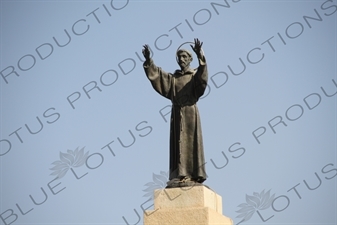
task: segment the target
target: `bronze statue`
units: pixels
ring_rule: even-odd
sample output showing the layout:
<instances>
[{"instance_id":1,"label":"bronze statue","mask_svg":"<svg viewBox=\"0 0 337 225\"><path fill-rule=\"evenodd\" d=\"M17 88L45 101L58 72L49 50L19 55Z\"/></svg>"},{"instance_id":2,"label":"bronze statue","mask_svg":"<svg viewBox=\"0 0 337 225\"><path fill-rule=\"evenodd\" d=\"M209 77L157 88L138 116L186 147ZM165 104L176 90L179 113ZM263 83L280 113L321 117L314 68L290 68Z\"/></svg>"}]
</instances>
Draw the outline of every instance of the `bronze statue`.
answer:
<instances>
[{"instance_id":1,"label":"bronze statue","mask_svg":"<svg viewBox=\"0 0 337 225\"><path fill-rule=\"evenodd\" d=\"M169 180L167 188L200 185L206 180L205 164L201 125L198 109L196 104L199 98L203 95L207 85L208 76L206 60L201 47L203 43L195 38L192 48L198 58L199 64L198 68L194 69L190 68L190 63L194 60L190 51L182 49L178 49L176 55L180 70L176 70L173 74L165 72L161 68L156 66L150 56L149 45L144 45L142 52L146 60L143 65L145 72L153 87L159 94L171 100L172 104L170 130L170 167Z\"/></svg>"}]
</instances>

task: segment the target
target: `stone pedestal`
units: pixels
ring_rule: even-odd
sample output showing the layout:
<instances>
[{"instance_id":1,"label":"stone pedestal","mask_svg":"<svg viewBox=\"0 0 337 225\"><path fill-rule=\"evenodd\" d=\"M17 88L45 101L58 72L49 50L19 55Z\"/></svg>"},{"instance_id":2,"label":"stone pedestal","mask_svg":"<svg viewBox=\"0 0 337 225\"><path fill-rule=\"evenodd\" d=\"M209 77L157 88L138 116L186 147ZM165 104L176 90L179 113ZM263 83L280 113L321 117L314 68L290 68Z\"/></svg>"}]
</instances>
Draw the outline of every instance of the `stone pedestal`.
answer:
<instances>
[{"instance_id":1,"label":"stone pedestal","mask_svg":"<svg viewBox=\"0 0 337 225\"><path fill-rule=\"evenodd\" d=\"M229 218L223 215L222 214L222 197L215 193L215 192L204 186L193 186L195 187L174 188L155 190L154 195L154 210L147 210L144 214L144 225L233 225L233 221Z\"/></svg>"}]
</instances>

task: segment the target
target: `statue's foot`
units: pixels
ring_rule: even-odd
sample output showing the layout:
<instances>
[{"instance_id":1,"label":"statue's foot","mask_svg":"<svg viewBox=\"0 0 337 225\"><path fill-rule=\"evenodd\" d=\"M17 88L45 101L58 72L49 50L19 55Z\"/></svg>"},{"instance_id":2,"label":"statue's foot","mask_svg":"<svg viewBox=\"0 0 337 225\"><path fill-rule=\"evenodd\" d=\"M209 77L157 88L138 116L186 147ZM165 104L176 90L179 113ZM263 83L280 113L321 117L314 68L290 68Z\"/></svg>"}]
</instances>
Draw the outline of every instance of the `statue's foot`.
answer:
<instances>
[{"instance_id":1,"label":"statue's foot","mask_svg":"<svg viewBox=\"0 0 337 225\"><path fill-rule=\"evenodd\" d=\"M183 177L181 178L175 178L167 182L167 184L166 188L169 188L184 187L199 186L204 185L188 177Z\"/></svg>"},{"instance_id":2,"label":"statue's foot","mask_svg":"<svg viewBox=\"0 0 337 225\"><path fill-rule=\"evenodd\" d=\"M182 177L180 180L180 182L189 182L193 180L189 177Z\"/></svg>"}]
</instances>

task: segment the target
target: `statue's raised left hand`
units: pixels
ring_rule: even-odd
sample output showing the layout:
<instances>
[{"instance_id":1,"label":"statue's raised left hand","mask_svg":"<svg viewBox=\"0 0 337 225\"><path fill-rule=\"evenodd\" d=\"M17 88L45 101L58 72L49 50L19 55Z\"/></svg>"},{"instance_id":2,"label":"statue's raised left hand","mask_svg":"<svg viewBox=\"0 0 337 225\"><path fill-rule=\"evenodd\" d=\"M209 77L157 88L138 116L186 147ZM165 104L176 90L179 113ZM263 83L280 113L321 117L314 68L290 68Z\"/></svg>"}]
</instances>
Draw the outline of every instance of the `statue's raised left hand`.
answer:
<instances>
[{"instance_id":1,"label":"statue's raised left hand","mask_svg":"<svg viewBox=\"0 0 337 225\"><path fill-rule=\"evenodd\" d=\"M197 38L195 38L194 41L194 46L191 45L191 47L198 57L199 58L201 58L203 55L201 47L202 47L203 42L199 42L201 41Z\"/></svg>"}]
</instances>

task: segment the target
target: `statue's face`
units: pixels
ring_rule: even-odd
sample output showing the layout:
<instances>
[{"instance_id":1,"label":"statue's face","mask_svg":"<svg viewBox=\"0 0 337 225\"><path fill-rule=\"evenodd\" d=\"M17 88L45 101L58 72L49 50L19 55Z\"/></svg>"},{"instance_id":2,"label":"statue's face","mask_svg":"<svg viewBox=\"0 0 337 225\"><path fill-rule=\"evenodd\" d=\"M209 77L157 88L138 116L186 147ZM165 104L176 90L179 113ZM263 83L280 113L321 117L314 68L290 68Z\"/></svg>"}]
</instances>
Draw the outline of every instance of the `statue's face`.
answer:
<instances>
[{"instance_id":1,"label":"statue's face","mask_svg":"<svg viewBox=\"0 0 337 225\"><path fill-rule=\"evenodd\" d=\"M178 63L181 68L184 68L189 67L192 60L192 58L185 52L179 52L177 58L178 56Z\"/></svg>"}]
</instances>

